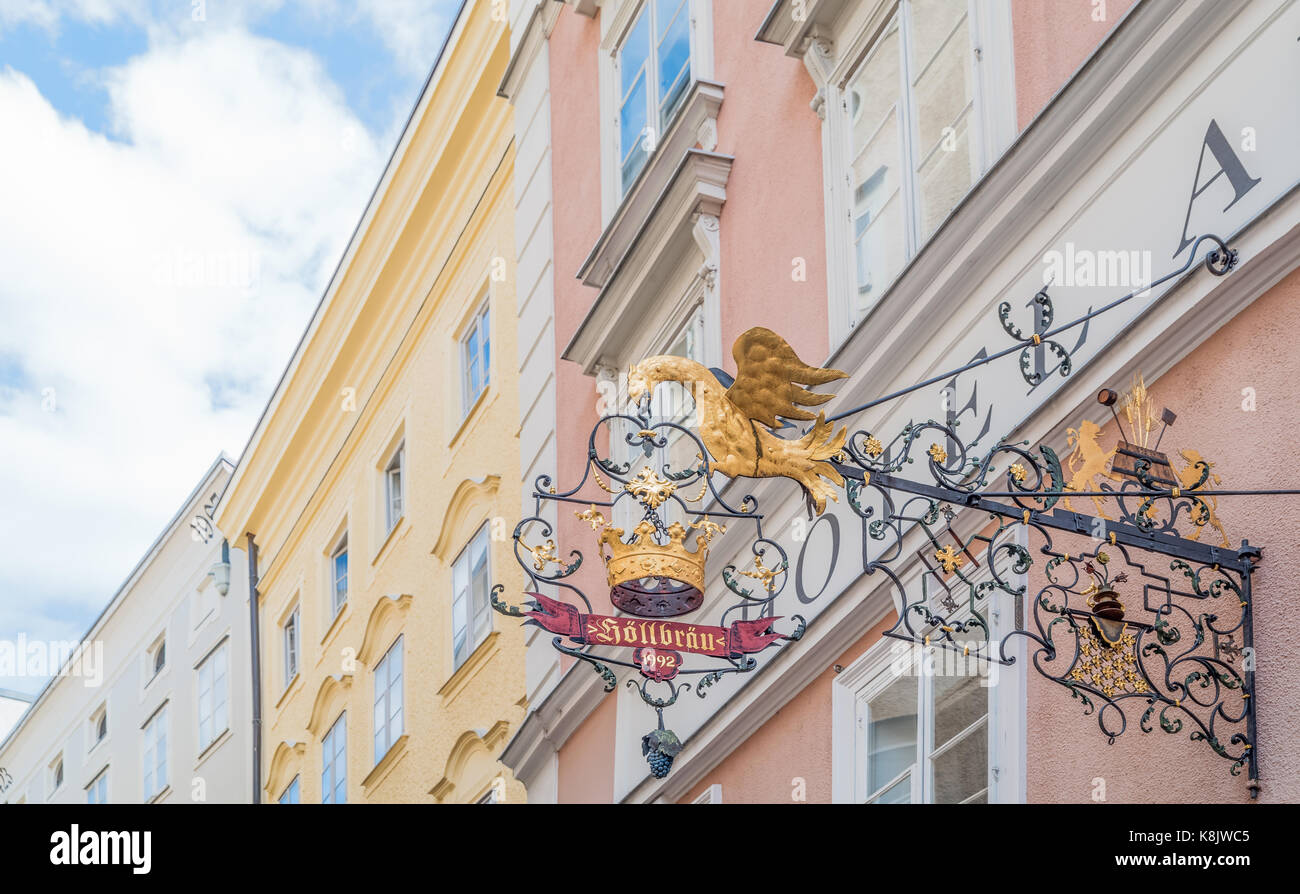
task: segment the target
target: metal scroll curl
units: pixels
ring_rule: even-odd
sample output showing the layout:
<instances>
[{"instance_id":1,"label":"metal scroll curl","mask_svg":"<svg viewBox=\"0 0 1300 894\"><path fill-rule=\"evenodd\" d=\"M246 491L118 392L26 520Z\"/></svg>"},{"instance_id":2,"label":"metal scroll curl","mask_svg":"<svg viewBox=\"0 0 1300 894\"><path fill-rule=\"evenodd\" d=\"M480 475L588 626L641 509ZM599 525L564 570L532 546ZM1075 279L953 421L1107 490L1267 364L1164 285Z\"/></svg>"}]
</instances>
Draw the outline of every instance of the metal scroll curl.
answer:
<instances>
[{"instance_id":1,"label":"metal scroll curl","mask_svg":"<svg viewBox=\"0 0 1300 894\"><path fill-rule=\"evenodd\" d=\"M658 727L643 737L643 754L656 778L666 776L683 744L664 724L664 716L688 690L701 698L728 675L751 673L759 667L758 654L803 636L804 619L773 616L772 606L786 584L790 560L780 543L763 535L763 516L751 494L731 503L717 490L709 452L695 432L674 420L654 418L645 400L634 412L612 414L600 419L588 438L588 460L581 478L572 488L558 489L549 476L539 476L534 491L535 512L515 525L512 551L526 577L525 600L518 606L502 600L500 587L494 588L489 602L496 611L555 634L552 643L559 652L591 666L611 693L621 676L658 718ZM544 511L547 505L569 510L590 528L603 564L610 602L619 612L597 610L604 600L592 600L574 580L586 560L580 549L561 550ZM715 598L706 597L708 552L723 538L748 542L749 561L724 566ZM598 444L623 445L619 456L605 455Z\"/></svg>"}]
</instances>

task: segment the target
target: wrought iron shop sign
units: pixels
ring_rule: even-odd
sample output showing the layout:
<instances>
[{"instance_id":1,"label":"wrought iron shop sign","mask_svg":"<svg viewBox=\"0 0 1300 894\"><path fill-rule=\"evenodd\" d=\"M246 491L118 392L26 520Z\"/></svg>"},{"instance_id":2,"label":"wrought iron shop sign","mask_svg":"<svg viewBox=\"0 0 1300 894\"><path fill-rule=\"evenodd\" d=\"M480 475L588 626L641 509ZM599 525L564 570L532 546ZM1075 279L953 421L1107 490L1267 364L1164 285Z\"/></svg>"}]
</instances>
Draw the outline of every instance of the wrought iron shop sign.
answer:
<instances>
[{"instance_id":1,"label":"wrought iron shop sign","mask_svg":"<svg viewBox=\"0 0 1300 894\"><path fill-rule=\"evenodd\" d=\"M838 427L834 421L1004 357L1017 356L1025 383L1041 382L1035 352L1048 348L1062 377L1071 372L1070 337L1095 317L1194 267L1202 243L1212 244L1203 264L1216 277L1229 273L1237 257L1217 236L1202 236L1182 268L1101 308L1056 327L1047 288L1036 294L1037 324L1029 335L1010 322L1005 302L998 313L1011 343L952 371L830 418L811 412L834 395L811 390L845 377L843 372L809 366L775 332L755 327L735 343L736 379L675 355L650 357L628 372L628 393L636 409L603 417L589 436L587 466L574 486L560 490L547 475L536 481L534 515L520 521L514 532L515 554L528 577L525 607L506 604L493 590L493 608L551 632L555 649L592 666L612 692L620 668L659 721L641 742L654 777L666 776L683 743L664 723L664 713L688 690L702 698L726 675L751 673L769 649L787 648L805 633L806 619L774 611L793 569L784 547L764 532L764 516L752 494L732 499L717 487L727 479L788 477L802 489L810 516L831 523L830 567L810 570L829 579L840 561L841 515L824 514L829 502L848 505L861 537L861 574L881 576L892 591L898 619L887 635L982 661L1014 664L1013 636L1028 642L1034 669L1066 690L1111 741L1126 731L1134 709L1140 730L1187 734L1227 760L1234 776L1246 768L1252 796L1258 788L1250 582L1261 550L1244 542L1234 551L1217 516L1218 477L1198 452L1183 450L1181 471L1159 449L1164 430L1178 418L1168 408L1157 414L1140 377L1124 397L1108 389L1097 397L1119 423L1120 441L1108 450L1092 422L1070 430L1071 452L1064 463L1050 446L1003 440L981 450L985 429L966 444L954 418L908 423L893 434ZM598 611L573 579L584 559L576 548L561 559L543 506L566 506L589 525L604 566L610 611ZM649 395L668 381L690 389L699 426L652 416ZM745 559L722 567L717 592L706 593L708 553L722 541ZM995 636L990 613L1004 599L1017 621L1009 633ZM986 518L974 534L960 534L952 524L962 512ZM805 592L801 552L794 568L796 598L804 605L816 599ZM626 461L597 449L606 442L632 454ZM920 586L903 578L913 559L919 560ZM1223 536L1218 546L1199 539L1207 528ZM1038 590L1032 593L1027 572L1038 562ZM592 483L603 497L579 496ZM1033 531L1038 557L1026 546Z\"/></svg>"}]
</instances>

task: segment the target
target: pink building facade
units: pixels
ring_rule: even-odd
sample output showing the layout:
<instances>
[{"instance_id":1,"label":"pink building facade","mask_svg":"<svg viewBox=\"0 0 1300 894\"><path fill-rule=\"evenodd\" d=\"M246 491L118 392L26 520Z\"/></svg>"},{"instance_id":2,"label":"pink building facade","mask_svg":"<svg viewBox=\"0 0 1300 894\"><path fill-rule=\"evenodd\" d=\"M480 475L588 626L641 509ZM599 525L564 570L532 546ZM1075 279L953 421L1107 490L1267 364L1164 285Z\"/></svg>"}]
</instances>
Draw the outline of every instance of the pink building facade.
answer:
<instances>
[{"instance_id":1,"label":"pink building facade","mask_svg":"<svg viewBox=\"0 0 1300 894\"><path fill-rule=\"evenodd\" d=\"M804 362L847 372L823 410L835 415L930 378L937 381L844 419L850 430L877 433L887 444L909 425L935 420L984 452L1003 441L1053 448L1074 491L1121 487L1106 461L1130 434L1095 397L1102 388L1130 394L1140 374L1153 412L1177 415L1158 443L1181 484L1205 461L1220 489L1290 488L1300 482L1300 449L1287 434L1300 410L1291 393L1300 365L1292 340L1300 314L1300 8L1291 2L984 0L516 0L511 4L512 60L500 92L515 105L523 488L578 481L588 462L588 437L600 416L626 408L626 371L645 356L673 353L736 376L731 344L755 325L780 333ZM1300 532L1300 497L1219 497L1206 506L1207 525L1178 528L1229 566L1246 543L1263 549L1246 600L1226 597L1185 616L1173 652L1193 645L1229 670L1216 681L1179 679L1191 713L1222 714L1206 742L1180 704L1144 717L1145 699L1123 700L1123 716L1070 690L1066 654L1044 661L1030 637L1007 639L1007 663L947 664L943 651L897 639L901 611L958 593L952 571L937 570L910 527L882 545L843 495L818 517L789 479L734 480L721 491L731 501L751 492L791 563L773 614L807 621L802 638L758 654L759 670L722 679L702 699L691 693L663 714L685 745L666 778L652 776L640 744L656 718L620 668L612 692L590 665L557 652L549 632L530 627L527 719L503 755L535 802L1193 802L1300 801L1300 751L1287 743L1300 690L1300 667L1286 657L1284 608L1300 595L1284 559ZM1068 510L1109 522L1077 533L1020 524L1000 535L1034 560L1018 569L1010 551L971 555L963 572L975 585L996 575L1024 589L982 606L990 640L1034 625L1041 597L1052 592L1051 558L1107 555L1127 569L1129 618L1179 571L1168 556L1120 546L1133 529L1107 501L1074 496ZM589 526L566 503L542 508L561 556L579 549L588 559L574 578L600 614L615 614ZM746 558L738 538L711 552L702 623L715 623L723 566ZM956 544L997 527L987 512L953 504L939 525ZM1055 339L1071 361L1064 375L1036 297L1046 287L1058 325L1134 295ZM1240 260L1224 277L1206 270L1207 233L1224 238ZM661 384L662 416L693 422L689 392ZM1034 342L1024 352L941 377L1016 343L1002 316ZM1229 681L1245 681L1257 715L1250 730ZM1228 623L1249 600L1253 632ZM865 493L861 509L878 520L887 508ZM880 574L881 548L905 555Z\"/></svg>"}]
</instances>

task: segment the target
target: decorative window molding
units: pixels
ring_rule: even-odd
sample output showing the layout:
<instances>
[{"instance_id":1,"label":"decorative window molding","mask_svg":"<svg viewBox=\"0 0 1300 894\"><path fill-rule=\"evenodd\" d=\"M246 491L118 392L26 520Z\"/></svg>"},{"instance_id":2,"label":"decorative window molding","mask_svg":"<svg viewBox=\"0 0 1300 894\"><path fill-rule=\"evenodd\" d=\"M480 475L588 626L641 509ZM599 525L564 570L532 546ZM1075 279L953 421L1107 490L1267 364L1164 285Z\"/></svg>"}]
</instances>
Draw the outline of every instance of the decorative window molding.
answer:
<instances>
[{"instance_id":1,"label":"decorative window molding","mask_svg":"<svg viewBox=\"0 0 1300 894\"><path fill-rule=\"evenodd\" d=\"M108 804L108 773L109 769L106 765L85 788L87 804Z\"/></svg>"},{"instance_id":2,"label":"decorative window molding","mask_svg":"<svg viewBox=\"0 0 1300 894\"><path fill-rule=\"evenodd\" d=\"M341 710L353 680L353 675L348 674L327 675L322 682L314 699L307 723L307 730L314 736L320 736L324 728L325 721Z\"/></svg>"},{"instance_id":3,"label":"decorative window molding","mask_svg":"<svg viewBox=\"0 0 1300 894\"><path fill-rule=\"evenodd\" d=\"M486 733L471 730L463 733L453 746L447 758L443 776L429 791L440 803L461 802L468 803L479 802L484 793L495 794L497 787L494 783L495 779L505 772L496 755L508 737L510 726L506 721L497 721ZM490 803L501 803L498 799Z\"/></svg>"},{"instance_id":4,"label":"decorative window molding","mask_svg":"<svg viewBox=\"0 0 1300 894\"><path fill-rule=\"evenodd\" d=\"M88 744L87 753L93 752L97 747L108 739L107 701L101 703L90 715L87 725L87 738Z\"/></svg>"},{"instance_id":5,"label":"decorative window molding","mask_svg":"<svg viewBox=\"0 0 1300 894\"><path fill-rule=\"evenodd\" d=\"M493 514L492 510L500 483L500 475L486 475L482 480L464 479L457 486L441 516L443 524L431 552L446 564L450 564L455 555L454 550L458 550L482 521Z\"/></svg>"},{"instance_id":6,"label":"decorative window molding","mask_svg":"<svg viewBox=\"0 0 1300 894\"><path fill-rule=\"evenodd\" d=\"M391 644L404 622L404 616L409 609L414 597L408 594L382 596L378 599L367 620L360 647L357 651L357 659L360 663L369 667L379 654L379 647L383 644Z\"/></svg>"},{"instance_id":7,"label":"decorative window molding","mask_svg":"<svg viewBox=\"0 0 1300 894\"><path fill-rule=\"evenodd\" d=\"M293 606L283 618L280 623L283 662L282 671L283 678L282 683L283 689L287 690L300 671L302 638L300 606L296 597Z\"/></svg>"},{"instance_id":8,"label":"decorative window molding","mask_svg":"<svg viewBox=\"0 0 1300 894\"><path fill-rule=\"evenodd\" d=\"M285 740L278 744L271 758L264 786L266 794L271 797L276 797L275 793L284 791L291 779L300 778L301 763L306 751L306 743Z\"/></svg>"},{"instance_id":9,"label":"decorative window molding","mask_svg":"<svg viewBox=\"0 0 1300 894\"><path fill-rule=\"evenodd\" d=\"M594 269L608 265L608 272L590 280L604 286L563 353L563 358L579 363L587 375L595 375L599 366L617 367L642 348L668 332L695 303L704 304L704 355L707 365L721 365L721 354L719 216L726 198L725 186L733 163L730 157L689 148L639 230L626 233L627 247L620 256L613 248L601 248L593 257Z\"/></svg>"},{"instance_id":10,"label":"decorative window molding","mask_svg":"<svg viewBox=\"0 0 1300 894\"><path fill-rule=\"evenodd\" d=\"M913 24L914 0L826 0L806 5L799 16L793 0L781 0L771 8L757 39L783 45L787 54L803 60L819 91L811 106L822 120L825 219L827 242L830 342L833 352L878 305L881 297L1017 135L1009 5L970 0L962 7L935 7L954 16L937 39L923 45ZM945 64L952 68L963 55L968 62L963 79L971 97L949 124L940 104L954 93L921 82ZM937 172L948 164L965 154L969 183L956 194ZM856 114L870 109L874 122L854 122ZM877 171L854 173L857 158ZM854 79L869 77L866 91ZM871 108L866 97L873 97L880 109Z\"/></svg>"}]
</instances>

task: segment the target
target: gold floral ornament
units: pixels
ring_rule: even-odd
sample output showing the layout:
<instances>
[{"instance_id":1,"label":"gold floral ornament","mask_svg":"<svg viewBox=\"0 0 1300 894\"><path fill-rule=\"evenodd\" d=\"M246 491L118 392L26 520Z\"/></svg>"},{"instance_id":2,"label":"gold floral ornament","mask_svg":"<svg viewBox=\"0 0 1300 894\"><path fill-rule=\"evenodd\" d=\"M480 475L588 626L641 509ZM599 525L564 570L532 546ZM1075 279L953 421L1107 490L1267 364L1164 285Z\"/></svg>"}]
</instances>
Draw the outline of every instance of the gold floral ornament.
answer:
<instances>
[{"instance_id":1,"label":"gold floral ornament","mask_svg":"<svg viewBox=\"0 0 1300 894\"><path fill-rule=\"evenodd\" d=\"M805 365L786 341L768 329L755 327L742 334L732 347L737 370L733 384L725 388L711 370L696 361L670 355L652 356L635 365L628 373L628 398L635 404L664 382L677 382L691 388L699 420L699 435L712 458L707 470L733 478L790 477L802 487L817 515L824 512L827 499L838 500L837 489L844 486L844 478L830 461L843 449L848 430L803 408L822 405L834 396L808 389L847 377L845 372ZM789 422L814 422L802 437L785 438L774 433Z\"/></svg>"},{"instance_id":2,"label":"gold floral ornament","mask_svg":"<svg viewBox=\"0 0 1300 894\"><path fill-rule=\"evenodd\" d=\"M948 455L945 449L936 443L932 443L928 449L928 453L932 460L940 465L944 463L948 460Z\"/></svg>"},{"instance_id":3,"label":"gold floral ornament","mask_svg":"<svg viewBox=\"0 0 1300 894\"><path fill-rule=\"evenodd\" d=\"M874 459L880 456L884 450L883 445L878 438L873 435L867 437L863 444L863 453L867 456Z\"/></svg>"},{"instance_id":4,"label":"gold floral ornament","mask_svg":"<svg viewBox=\"0 0 1300 894\"><path fill-rule=\"evenodd\" d=\"M589 523L593 531L597 531L601 528L607 526L608 523L602 513L597 510L593 503L587 510L575 511L575 516L579 519Z\"/></svg>"},{"instance_id":5,"label":"gold floral ornament","mask_svg":"<svg viewBox=\"0 0 1300 894\"><path fill-rule=\"evenodd\" d=\"M641 503L651 509L656 509L666 501L676 490L676 485L667 479L660 477L647 465L633 478L625 484L625 490L631 494Z\"/></svg>"},{"instance_id":6,"label":"gold floral ornament","mask_svg":"<svg viewBox=\"0 0 1300 894\"><path fill-rule=\"evenodd\" d=\"M951 574L956 569L965 564L965 560L961 555L956 552L952 546L946 545L934 553L934 558L940 563L944 570L945 574Z\"/></svg>"},{"instance_id":7,"label":"gold floral ornament","mask_svg":"<svg viewBox=\"0 0 1300 894\"><path fill-rule=\"evenodd\" d=\"M1019 483L1023 483L1027 476L1027 469L1020 463L1013 463L1009 469L1009 473L1014 480Z\"/></svg>"},{"instance_id":8,"label":"gold floral ornament","mask_svg":"<svg viewBox=\"0 0 1300 894\"><path fill-rule=\"evenodd\" d=\"M534 569L538 571L543 571L548 564L561 564L556 554L556 546L554 540L548 539L545 544L531 547L527 547L533 556L534 560L533 565Z\"/></svg>"},{"instance_id":9,"label":"gold floral ornament","mask_svg":"<svg viewBox=\"0 0 1300 894\"><path fill-rule=\"evenodd\" d=\"M754 555L754 571L741 570L739 574L759 581L769 593L773 590L775 578L786 570L784 566L774 569L767 567L762 560L762 555Z\"/></svg>"}]
</instances>

